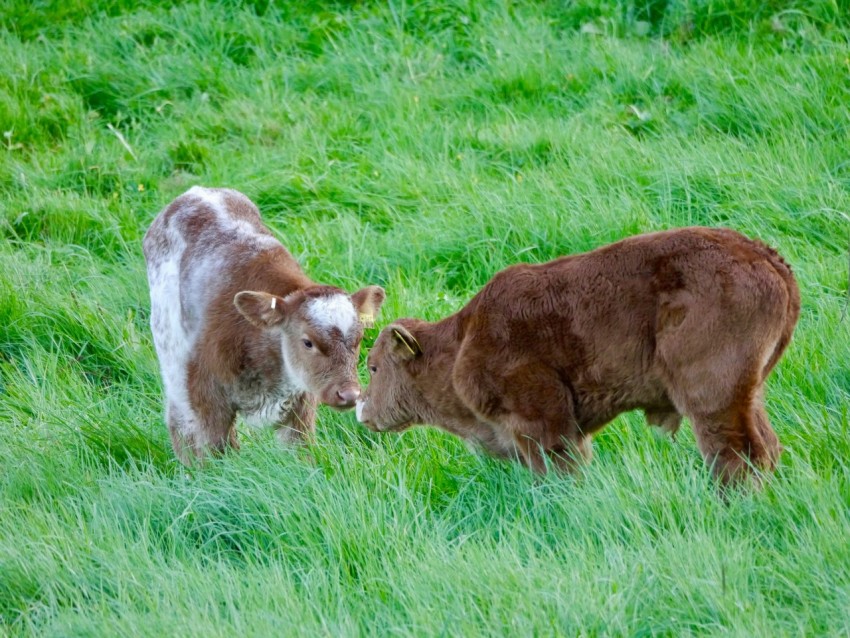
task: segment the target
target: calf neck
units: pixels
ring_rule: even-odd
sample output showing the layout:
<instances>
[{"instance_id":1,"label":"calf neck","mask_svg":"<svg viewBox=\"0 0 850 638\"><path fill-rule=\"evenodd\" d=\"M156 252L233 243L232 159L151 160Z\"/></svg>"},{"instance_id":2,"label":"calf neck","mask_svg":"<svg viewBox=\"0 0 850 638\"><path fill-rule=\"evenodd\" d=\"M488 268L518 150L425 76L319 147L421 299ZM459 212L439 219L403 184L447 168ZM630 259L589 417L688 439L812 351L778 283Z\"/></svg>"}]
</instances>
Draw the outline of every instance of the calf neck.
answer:
<instances>
[{"instance_id":1,"label":"calf neck","mask_svg":"<svg viewBox=\"0 0 850 638\"><path fill-rule=\"evenodd\" d=\"M684 414L691 420L701 452L719 479L727 483L749 476L753 467L772 471L782 450L763 406L763 383L788 345L799 314L800 295L790 268L774 250L728 229L686 228L629 238L588 253L564 257L548 263L515 265L497 274L461 311L437 323L403 318L384 328L367 358L371 381L357 405L358 419L376 431L401 430L413 424L433 424L480 444L495 455L519 457L531 468L544 472L549 464L568 467L577 460L590 459L592 435L624 410L643 409L649 422L675 433Z\"/></svg>"},{"instance_id":2,"label":"calf neck","mask_svg":"<svg viewBox=\"0 0 850 638\"><path fill-rule=\"evenodd\" d=\"M164 383L167 422L176 454L186 464L210 452L237 445L235 419L238 412L251 424L275 426L281 440L299 440L313 433L317 400L340 409L352 407L361 391L355 371L364 324L374 318L384 299L384 289L371 285L351 295L336 287L316 284L307 277L293 257L262 223L255 204L235 190L194 187L173 201L156 217L143 239L151 297L151 328Z\"/></svg>"}]
</instances>

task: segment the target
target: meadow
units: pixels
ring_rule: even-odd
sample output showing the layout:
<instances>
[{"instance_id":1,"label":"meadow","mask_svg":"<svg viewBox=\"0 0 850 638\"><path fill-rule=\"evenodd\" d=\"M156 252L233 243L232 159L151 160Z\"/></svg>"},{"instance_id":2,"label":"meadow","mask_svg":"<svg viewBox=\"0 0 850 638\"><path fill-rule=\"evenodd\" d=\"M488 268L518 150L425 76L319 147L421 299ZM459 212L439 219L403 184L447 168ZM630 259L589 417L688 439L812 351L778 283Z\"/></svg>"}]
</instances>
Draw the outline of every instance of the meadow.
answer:
<instances>
[{"instance_id":1,"label":"meadow","mask_svg":"<svg viewBox=\"0 0 850 638\"><path fill-rule=\"evenodd\" d=\"M850 7L845 0L659 0L323 2L166 2L119 0L7 0L0 5L0 547L0 634L28 636L232 635L833 636L850 634L850 312L847 308L850 192ZM386 436L368 432L348 413L320 409L316 442L305 450L282 450L269 432L240 427L242 450L188 472L175 461L162 417L161 385L148 325L150 305L140 238L159 209L194 184L237 188L257 202L268 224L315 280L353 289L376 282L389 293L376 328L366 333L365 352L381 327L400 315L437 319L460 308L495 272L509 264L585 251L632 234L689 225L728 226L772 244L793 264L804 303L794 341L767 384L767 409L785 450L776 475L763 492L718 496L686 423L675 442L649 428L639 413L622 416L596 437L594 462L577 476L534 476L517 464L494 461L433 428Z\"/></svg>"}]
</instances>

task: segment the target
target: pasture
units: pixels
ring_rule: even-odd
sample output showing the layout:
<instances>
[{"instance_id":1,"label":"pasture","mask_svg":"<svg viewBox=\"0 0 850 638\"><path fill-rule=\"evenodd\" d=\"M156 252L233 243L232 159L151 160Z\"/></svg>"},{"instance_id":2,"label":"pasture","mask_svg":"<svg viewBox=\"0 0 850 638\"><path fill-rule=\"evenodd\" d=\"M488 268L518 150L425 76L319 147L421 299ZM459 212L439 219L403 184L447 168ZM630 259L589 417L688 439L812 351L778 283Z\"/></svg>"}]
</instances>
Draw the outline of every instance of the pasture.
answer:
<instances>
[{"instance_id":1,"label":"pasture","mask_svg":"<svg viewBox=\"0 0 850 638\"><path fill-rule=\"evenodd\" d=\"M11 635L328 635L585 635L847 635L850 631L850 312L847 308L850 188L850 8L845 1L726 0L415 2L166 2L118 0L6 0L0 7L0 618L0 633ZM240 427L242 450L189 472L175 461L162 415L162 388L148 324L150 305L140 238L159 209L194 184L235 187L257 202L266 222L315 280L351 289L379 283L388 293L377 324L364 338L364 355L381 327L400 315L437 319L457 310L498 270L516 261L536 262L590 249L632 234L689 225L728 226L775 246L794 268L802 293L802 311L794 340L767 384L767 410L785 450L775 477L762 493L718 496L686 422L675 442L649 428L637 412L619 418L596 437L594 462L578 475L536 477L519 465L491 460L432 428L385 436L366 431L350 413L320 408L316 443L301 451L278 448L271 432Z\"/></svg>"}]
</instances>

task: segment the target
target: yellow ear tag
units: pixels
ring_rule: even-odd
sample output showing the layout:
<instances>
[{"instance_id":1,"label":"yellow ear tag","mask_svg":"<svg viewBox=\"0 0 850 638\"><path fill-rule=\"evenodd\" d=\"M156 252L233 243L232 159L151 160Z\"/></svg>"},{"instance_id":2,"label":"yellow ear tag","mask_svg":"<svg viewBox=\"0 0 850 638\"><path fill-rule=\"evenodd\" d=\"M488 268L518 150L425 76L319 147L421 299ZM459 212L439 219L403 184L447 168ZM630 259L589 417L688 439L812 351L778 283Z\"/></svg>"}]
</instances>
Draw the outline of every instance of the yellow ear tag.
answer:
<instances>
[{"instance_id":1,"label":"yellow ear tag","mask_svg":"<svg viewBox=\"0 0 850 638\"><path fill-rule=\"evenodd\" d=\"M271 304L271 308L273 311L276 307L276 297L272 297Z\"/></svg>"},{"instance_id":2,"label":"yellow ear tag","mask_svg":"<svg viewBox=\"0 0 850 638\"><path fill-rule=\"evenodd\" d=\"M398 330L393 330L394 335L396 336L398 340L402 342L412 355L416 356L416 353L402 336ZM414 343L416 343L417 347L421 348L418 343L414 337Z\"/></svg>"},{"instance_id":3,"label":"yellow ear tag","mask_svg":"<svg viewBox=\"0 0 850 638\"><path fill-rule=\"evenodd\" d=\"M359 321L367 327L371 327L374 323L375 316L371 313L359 313Z\"/></svg>"}]
</instances>

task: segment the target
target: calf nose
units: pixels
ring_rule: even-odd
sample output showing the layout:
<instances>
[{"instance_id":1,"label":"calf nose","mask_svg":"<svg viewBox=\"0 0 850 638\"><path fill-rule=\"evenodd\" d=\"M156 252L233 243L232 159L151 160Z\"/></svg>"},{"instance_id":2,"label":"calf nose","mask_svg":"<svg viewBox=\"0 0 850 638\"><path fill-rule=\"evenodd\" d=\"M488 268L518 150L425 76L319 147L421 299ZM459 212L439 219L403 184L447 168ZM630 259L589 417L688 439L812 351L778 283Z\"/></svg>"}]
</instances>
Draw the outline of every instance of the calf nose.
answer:
<instances>
[{"instance_id":1,"label":"calf nose","mask_svg":"<svg viewBox=\"0 0 850 638\"><path fill-rule=\"evenodd\" d=\"M352 406L359 397L361 392L359 386L348 386L336 391L339 406Z\"/></svg>"}]
</instances>

